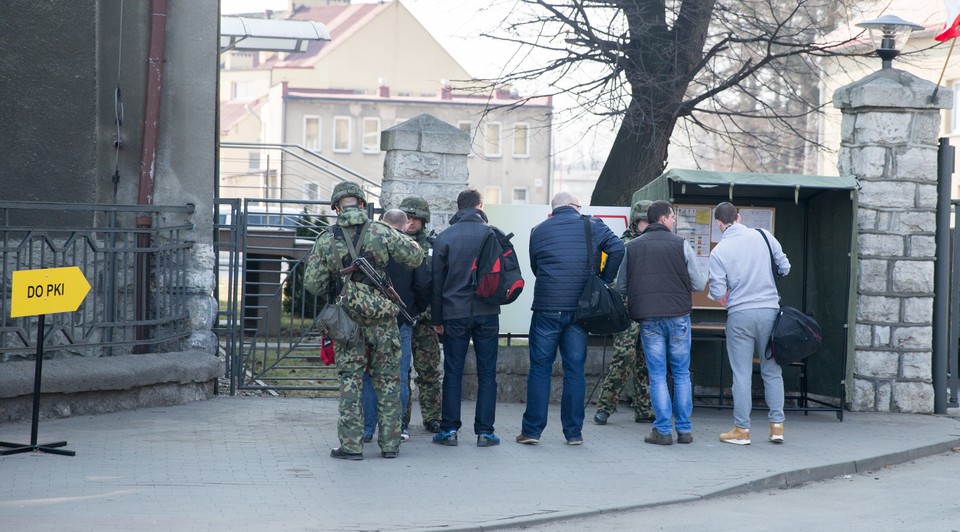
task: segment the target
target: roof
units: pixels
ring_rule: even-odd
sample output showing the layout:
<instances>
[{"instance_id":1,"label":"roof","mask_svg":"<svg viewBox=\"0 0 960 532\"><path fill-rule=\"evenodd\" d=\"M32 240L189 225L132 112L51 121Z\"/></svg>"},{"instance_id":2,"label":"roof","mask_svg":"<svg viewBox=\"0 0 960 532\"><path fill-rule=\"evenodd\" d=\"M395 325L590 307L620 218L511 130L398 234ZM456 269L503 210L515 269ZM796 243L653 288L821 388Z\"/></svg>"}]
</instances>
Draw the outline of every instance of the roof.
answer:
<instances>
[{"instance_id":1,"label":"roof","mask_svg":"<svg viewBox=\"0 0 960 532\"><path fill-rule=\"evenodd\" d=\"M304 53L290 56L287 60L274 60L264 63L260 68L295 68L312 67L324 56L329 53L372 19L391 6L391 3L322 6L298 9L289 20L305 20L321 22L330 33L331 41L312 42Z\"/></svg>"},{"instance_id":2,"label":"roof","mask_svg":"<svg viewBox=\"0 0 960 532\"><path fill-rule=\"evenodd\" d=\"M244 119L252 114L251 110L255 110L261 107L265 101L265 97L252 101L234 100L220 101L220 130L222 135L237 125Z\"/></svg>"},{"instance_id":3,"label":"roof","mask_svg":"<svg viewBox=\"0 0 960 532\"><path fill-rule=\"evenodd\" d=\"M552 107L552 97L548 96L526 98L509 96L505 97L497 91L487 94L451 92L449 99L438 95L433 97L427 96L383 96L367 94L363 92L346 89L318 89L289 87L283 97L292 99L315 100L335 100L368 101L400 103L421 103L489 106L508 106L525 99L524 106L533 107Z\"/></svg>"},{"instance_id":4,"label":"roof","mask_svg":"<svg viewBox=\"0 0 960 532\"><path fill-rule=\"evenodd\" d=\"M726 172L697 170L671 169L633 194L632 202L644 199L670 199L680 196L703 196L729 199L738 197L745 198L786 199L805 199L823 190L857 190L860 184L854 176L823 176L815 175Z\"/></svg>"}]
</instances>

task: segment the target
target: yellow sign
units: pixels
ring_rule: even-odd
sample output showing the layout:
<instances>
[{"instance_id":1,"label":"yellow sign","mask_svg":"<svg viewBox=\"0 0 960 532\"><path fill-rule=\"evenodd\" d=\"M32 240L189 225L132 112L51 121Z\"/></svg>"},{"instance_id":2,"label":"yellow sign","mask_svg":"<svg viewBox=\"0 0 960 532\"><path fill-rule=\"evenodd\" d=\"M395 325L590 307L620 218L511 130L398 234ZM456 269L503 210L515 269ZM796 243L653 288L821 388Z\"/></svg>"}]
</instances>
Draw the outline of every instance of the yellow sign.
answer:
<instances>
[{"instance_id":1,"label":"yellow sign","mask_svg":"<svg viewBox=\"0 0 960 532\"><path fill-rule=\"evenodd\" d=\"M11 317L18 317L76 311L91 287L78 266L31 270L13 271L12 279Z\"/></svg>"}]
</instances>

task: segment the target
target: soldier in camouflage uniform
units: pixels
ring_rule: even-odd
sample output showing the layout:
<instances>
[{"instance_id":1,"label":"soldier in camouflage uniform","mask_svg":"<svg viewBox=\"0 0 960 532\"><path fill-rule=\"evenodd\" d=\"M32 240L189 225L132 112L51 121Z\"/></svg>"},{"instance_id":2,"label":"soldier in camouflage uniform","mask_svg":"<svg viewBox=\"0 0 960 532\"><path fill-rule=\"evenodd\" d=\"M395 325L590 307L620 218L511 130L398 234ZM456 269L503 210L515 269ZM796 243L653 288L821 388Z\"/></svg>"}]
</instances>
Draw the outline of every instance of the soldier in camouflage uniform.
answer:
<instances>
[{"instance_id":1,"label":"soldier in camouflage uniform","mask_svg":"<svg viewBox=\"0 0 960 532\"><path fill-rule=\"evenodd\" d=\"M440 433L441 403L441 382L439 341L430 321L430 311L429 306L426 311L418 316L412 335L413 366L417 375L415 381L418 390L420 406L424 427L431 432ZM430 221L430 211L428 202L420 196L409 196L402 200L398 209L405 212L408 218L407 232L423 249L429 266L429 257L433 238L429 238L425 227ZM408 401L403 423L408 426L411 412L411 403Z\"/></svg>"},{"instance_id":2,"label":"soldier in camouflage uniform","mask_svg":"<svg viewBox=\"0 0 960 532\"><path fill-rule=\"evenodd\" d=\"M617 410L621 392L628 379L633 380L633 401L636 422L653 422L654 418L650 404L648 375L642 345L639 341L640 328L638 322L631 322L630 327L614 336L613 344L614 350L601 390L594 421L598 425L606 424L608 417ZM630 225L621 237L625 245L640 234L647 225L647 209L653 201L641 200L632 205L630 216Z\"/></svg>"},{"instance_id":3,"label":"soldier in camouflage uniform","mask_svg":"<svg viewBox=\"0 0 960 532\"><path fill-rule=\"evenodd\" d=\"M423 251L413 240L384 224L370 223L365 208L365 195L359 186L351 182L342 182L334 188L330 203L338 214L336 227L319 235L308 259L304 277L305 289L330 301L337 296L343 283L354 283L348 287L355 295L355 303L343 307L360 328L360 340L347 345L337 342L335 347L340 389L338 432L340 446L331 450L331 457L352 460L361 460L363 421L361 402L362 378L365 369L369 369L377 399L380 427L378 442L384 459L398 456L401 429L400 386L400 344L396 318L396 307L369 285L361 272L343 278L338 272L353 262L345 240L350 237L358 254L367 258L383 279L387 278L385 267L390 259L411 268L419 266L423 259ZM365 225L363 240L359 242L359 234Z\"/></svg>"}]
</instances>

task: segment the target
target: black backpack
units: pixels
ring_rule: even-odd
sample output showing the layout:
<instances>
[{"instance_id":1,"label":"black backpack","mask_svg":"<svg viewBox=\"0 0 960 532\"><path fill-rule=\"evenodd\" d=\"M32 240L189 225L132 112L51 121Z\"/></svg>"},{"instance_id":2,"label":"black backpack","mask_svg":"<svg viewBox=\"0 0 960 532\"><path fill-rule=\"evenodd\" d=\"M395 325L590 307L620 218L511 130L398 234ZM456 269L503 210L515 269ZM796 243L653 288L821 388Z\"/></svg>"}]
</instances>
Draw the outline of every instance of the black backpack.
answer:
<instances>
[{"instance_id":1,"label":"black backpack","mask_svg":"<svg viewBox=\"0 0 960 532\"><path fill-rule=\"evenodd\" d=\"M483 240L478 254L473 261L471 275L475 298L488 304L503 305L511 303L517 299L522 291L524 284L518 259L510 239L514 236L513 233L506 235L496 227L490 226L491 231Z\"/></svg>"}]
</instances>

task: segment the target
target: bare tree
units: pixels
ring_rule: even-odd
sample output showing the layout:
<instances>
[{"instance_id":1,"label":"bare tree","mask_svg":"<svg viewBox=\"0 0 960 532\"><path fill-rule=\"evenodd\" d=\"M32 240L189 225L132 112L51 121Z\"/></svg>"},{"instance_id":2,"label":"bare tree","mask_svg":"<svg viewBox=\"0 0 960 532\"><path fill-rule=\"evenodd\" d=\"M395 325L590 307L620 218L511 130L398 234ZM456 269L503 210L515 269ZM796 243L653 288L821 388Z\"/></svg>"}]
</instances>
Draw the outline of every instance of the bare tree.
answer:
<instances>
[{"instance_id":1,"label":"bare tree","mask_svg":"<svg viewBox=\"0 0 960 532\"><path fill-rule=\"evenodd\" d=\"M674 140L694 147L711 138L724 150L723 157L729 169L802 171L804 144L815 141L815 128L807 119L820 108L815 57L838 54L848 42L831 42L827 36L844 17L846 4L841 0L515 0L515 8L499 30L488 36L518 44L518 57L496 84L538 79L543 93L572 96L582 113L572 119L583 120L587 115L618 120L618 131L590 202L596 205L626 205L632 193L662 173L667 164L671 139L680 124L687 135L676 135Z\"/></svg>"}]
</instances>

